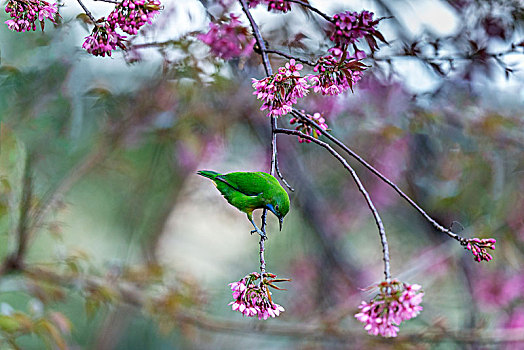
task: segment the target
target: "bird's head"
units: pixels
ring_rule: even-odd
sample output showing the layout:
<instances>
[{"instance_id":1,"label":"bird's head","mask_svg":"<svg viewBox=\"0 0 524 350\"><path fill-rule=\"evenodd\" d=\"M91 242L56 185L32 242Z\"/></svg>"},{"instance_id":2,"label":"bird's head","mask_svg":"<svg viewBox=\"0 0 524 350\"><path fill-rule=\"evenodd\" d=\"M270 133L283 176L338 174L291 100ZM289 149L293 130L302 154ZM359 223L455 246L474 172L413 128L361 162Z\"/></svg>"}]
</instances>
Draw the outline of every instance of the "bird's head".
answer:
<instances>
[{"instance_id":1,"label":"bird's head","mask_svg":"<svg viewBox=\"0 0 524 350\"><path fill-rule=\"evenodd\" d=\"M280 227L280 231L282 228L283 220L286 215L289 211L290 204L289 199L289 198L286 193L284 192L286 195L281 197L274 198L272 202L266 205L266 208L272 212L279 220Z\"/></svg>"}]
</instances>

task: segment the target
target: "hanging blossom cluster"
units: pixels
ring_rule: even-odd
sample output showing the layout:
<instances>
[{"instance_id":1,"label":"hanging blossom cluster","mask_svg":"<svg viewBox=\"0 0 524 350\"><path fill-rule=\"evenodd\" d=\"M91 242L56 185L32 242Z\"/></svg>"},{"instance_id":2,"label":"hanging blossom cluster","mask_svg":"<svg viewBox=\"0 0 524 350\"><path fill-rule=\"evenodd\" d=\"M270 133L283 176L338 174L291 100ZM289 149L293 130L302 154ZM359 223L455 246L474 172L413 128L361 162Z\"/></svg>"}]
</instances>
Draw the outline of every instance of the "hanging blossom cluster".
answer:
<instances>
[{"instance_id":1,"label":"hanging blossom cluster","mask_svg":"<svg viewBox=\"0 0 524 350\"><path fill-rule=\"evenodd\" d=\"M278 72L261 80L252 79L255 92L253 93L257 98L263 102L260 110L268 110L268 116L282 116L292 111L292 106L297 103L297 99L305 96L309 91L309 85L307 81L307 77L300 77L300 71L303 67L301 63L297 63L292 58L285 66L278 69Z\"/></svg>"},{"instance_id":2,"label":"hanging blossom cluster","mask_svg":"<svg viewBox=\"0 0 524 350\"><path fill-rule=\"evenodd\" d=\"M375 28L381 20L379 19L373 20L373 13L368 11L363 11L360 13L347 11L333 16L334 23L332 32L329 39L334 42L336 47L343 48L355 43L359 39L364 37L373 52L379 47L375 38L377 38L385 43L385 40L381 33Z\"/></svg>"},{"instance_id":3,"label":"hanging blossom cluster","mask_svg":"<svg viewBox=\"0 0 524 350\"><path fill-rule=\"evenodd\" d=\"M378 285L379 293L375 298L368 303L363 301L359 307L360 312L355 315L356 319L365 324L364 328L370 335L380 335L384 337L396 337L399 330L400 323L415 317L421 312L423 308L420 304L424 294L421 290L421 286L416 284L411 285L395 280L391 282L383 282Z\"/></svg>"},{"instance_id":4,"label":"hanging blossom cluster","mask_svg":"<svg viewBox=\"0 0 524 350\"><path fill-rule=\"evenodd\" d=\"M6 4L5 11L9 14L11 18L5 22L10 30L21 32L36 30L36 21L39 21L43 31L45 18L49 19L52 23L56 23L55 17L57 16L57 4L55 3L51 4L42 0L29 0L23 1L11 0Z\"/></svg>"},{"instance_id":5,"label":"hanging blossom cluster","mask_svg":"<svg viewBox=\"0 0 524 350\"><path fill-rule=\"evenodd\" d=\"M311 135L315 138L317 138L322 135L322 132L312 125L306 121L297 117L290 118L290 124L297 124L295 129L304 133L304 134ZM328 130L328 126L324 117L322 117L322 114L317 112L312 115L304 113L306 111L300 111L304 114L310 119L318 124L323 131ZM299 142L301 143L305 142L310 144L311 140L299 137Z\"/></svg>"},{"instance_id":6,"label":"hanging blossom cluster","mask_svg":"<svg viewBox=\"0 0 524 350\"><path fill-rule=\"evenodd\" d=\"M115 8L109 15L107 19L101 18L95 23L95 27L90 35L86 37L83 46L89 53L98 56L111 56L111 52L119 47L125 51L125 42L126 36L117 33L117 28L131 35L135 35L141 27L147 23L151 23L154 16L158 13L161 8L160 2L156 0L151 1L143 0L126 0L118 4Z\"/></svg>"},{"instance_id":7,"label":"hanging blossom cluster","mask_svg":"<svg viewBox=\"0 0 524 350\"><path fill-rule=\"evenodd\" d=\"M86 37L82 47L87 50L87 52L96 56L100 56L104 57L106 54L111 57L111 52L118 47L124 50L126 49L124 42L126 37L121 35L117 33L113 27L107 23L100 23L95 25L95 27L90 35Z\"/></svg>"},{"instance_id":8,"label":"hanging blossom cluster","mask_svg":"<svg viewBox=\"0 0 524 350\"><path fill-rule=\"evenodd\" d=\"M353 87L362 77L362 72L368 67L359 61L365 57L364 51L358 51L352 56L348 56L347 52L343 51L338 48L333 48L328 51L332 54L320 58L314 68L316 74L308 77L313 86L313 90L317 93L319 92L323 95L337 95L351 89L353 92Z\"/></svg>"},{"instance_id":9,"label":"hanging blossom cluster","mask_svg":"<svg viewBox=\"0 0 524 350\"><path fill-rule=\"evenodd\" d=\"M247 0L247 3L250 8L254 8L255 7L261 3L267 5L268 11L285 12L283 13L290 11L291 9L291 3L285 0ZM307 3L307 0L303 2Z\"/></svg>"},{"instance_id":10,"label":"hanging blossom cluster","mask_svg":"<svg viewBox=\"0 0 524 350\"><path fill-rule=\"evenodd\" d=\"M196 37L202 41L210 47L212 53L216 56L225 59L230 59L242 56L248 56L251 52L256 41L255 39L250 36L247 28L243 26L237 15L230 14L230 21L219 24L211 22L210 25L210 30L205 34L201 34Z\"/></svg>"},{"instance_id":11,"label":"hanging blossom cluster","mask_svg":"<svg viewBox=\"0 0 524 350\"><path fill-rule=\"evenodd\" d=\"M276 279L276 275L269 273L264 273L264 279L261 283L257 282L261 277L259 273L253 272L240 280L229 284L231 288L234 301L228 305L232 305L232 310L241 312L244 316L253 317L257 316L259 320L263 319L265 320L271 317L278 317L280 313L285 311L283 307L273 302L271 298L271 293L269 287L280 289L273 284L277 282L290 281L287 279ZM267 277L271 278L268 281Z\"/></svg>"},{"instance_id":12,"label":"hanging blossom cluster","mask_svg":"<svg viewBox=\"0 0 524 350\"><path fill-rule=\"evenodd\" d=\"M111 12L107 18L107 21L112 28L120 27L121 30L130 35L136 35L141 27L146 24L152 24L152 21L155 15L159 13L161 6L160 2L155 0L154 1L140 0L124 0L124 1L116 5L115 9Z\"/></svg>"},{"instance_id":13,"label":"hanging blossom cluster","mask_svg":"<svg viewBox=\"0 0 524 350\"><path fill-rule=\"evenodd\" d=\"M494 238L483 239L475 238L471 238L473 239L468 239L466 243L464 244L467 250L470 250L474 256L474 260L478 262L485 261L489 261L493 259L491 255L487 251L488 248L494 250L496 241Z\"/></svg>"}]
</instances>

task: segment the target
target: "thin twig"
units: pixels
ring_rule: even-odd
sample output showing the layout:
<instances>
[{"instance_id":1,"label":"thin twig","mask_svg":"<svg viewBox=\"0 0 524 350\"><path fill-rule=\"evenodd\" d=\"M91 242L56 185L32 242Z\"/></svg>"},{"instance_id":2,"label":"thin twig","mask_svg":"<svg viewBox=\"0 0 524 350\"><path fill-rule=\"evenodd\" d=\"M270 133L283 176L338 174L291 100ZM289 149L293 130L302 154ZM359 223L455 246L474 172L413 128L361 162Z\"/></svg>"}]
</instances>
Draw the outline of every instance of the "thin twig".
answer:
<instances>
[{"instance_id":1,"label":"thin twig","mask_svg":"<svg viewBox=\"0 0 524 350\"><path fill-rule=\"evenodd\" d=\"M239 0L243 10L247 17L250 23L250 25L254 33L255 39L259 48L260 48L263 64L267 76L273 75L272 70L267 53L266 52L267 48L266 47L258 26L251 14L248 6L245 0Z\"/></svg>"},{"instance_id":2,"label":"thin twig","mask_svg":"<svg viewBox=\"0 0 524 350\"><path fill-rule=\"evenodd\" d=\"M331 23L335 23L334 19L323 12L319 10L315 7L309 4L299 0L286 0L289 2L295 3L300 5L316 13L322 17L327 21Z\"/></svg>"},{"instance_id":3,"label":"thin twig","mask_svg":"<svg viewBox=\"0 0 524 350\"><path fill-rule=\"evenodd\" d=\"M265 52L268 53L276 54L289 59L294 59L294 60L313 67L316 65L314 62L306 60L306 59L299 58L289 54L287 54L281 51L272 49L266 49Z\"/></svg>"},{"instance_id":4,"label":"thin twig","mask_svg":"<svg viewBox=\"0 0 524 350\"><path fill-rule=\"evenodd\" d=\"M267 53L265 52L266 46L258 26L250 12L246 0L239 0L243 10L249 21L255 37L257 44L260 49L260 54L262 57L262 62L267 76L273 75L272 68ZM271 147L271 161L270 172L274 177L276 169L277 145L276 134L274 131L277 127L277 122L276 117L272 116L270 121L271 123L272 136ZM262 284L264 275L266 271L266 265L264 256L265 248L265 240L267 235L261 236L259 243L259 253L261 277L260 284ZM267 209L264 208L261 219L262 220L261 229L264 234L267 232L265 231L267 220Z\"/></svg>"},{"instance_id":5,"label":"thin twig","mask_svg":"<svg viewBox=\"0 0 524 350\"><path fill-rule=\"evenodd\" d=\"M295 191L294 188L292 188L283 176L280 171L279 166L278 159L276 159L276 172L278 176L282 181L287 188L291 191L293 192Z\"/></svg>"},{"instance_id":6,"label":"thin twig","mask_svg":"<svg viewBox=\"0 0 524 350\"><path fill-rule=\"evenodd\" d=\"M367 191L363 185L355 171L347 162L345 158L344 158L328 144L311 136L296 130L286 129L275 129L275 133L280 133L290 135L295 135L313 142L328 150L334 157L342 163L342 164L350 173L359 190L365 198L366 202L374 217L379 233L383 250L384 269L385 279L388 283L391 280L389 254L389 250L385 230L380 216Z\"/></svg>"},{"instance_id":7,"label":"thin twig","mask_svg":"<svg viewBox=\"0 0 524 350\"><path fill-rule=\"evenodd\" d=\"M87 16L92 20L93 24L97 25L96 24L96 20L92 14L86 7L81 0L77 0L77 1L83 9Z\"/></svg>"},{"instance_id":8,"label":"thin twig","mask_svg":"<svg viewBox=\"0 0 524 350\"><path fill-rule=\"evenodd\" d=\"M359 162L366 168L390 186L404 199L421 214L428 221L438 230L446 234L459 242L463 245L467 244L467 240L464 238L454 233L449 229L441 225L432 218L418 205L394 183L384 175L348 147L342 142L328 132L323 130L322 134L331 141L341 148L347 153ZM297 110L293 110L292 114L297 117L308 122L319 130L321 130L320 126L316 122L309 118L304 114Z\"/></svg>"}]
</instances>

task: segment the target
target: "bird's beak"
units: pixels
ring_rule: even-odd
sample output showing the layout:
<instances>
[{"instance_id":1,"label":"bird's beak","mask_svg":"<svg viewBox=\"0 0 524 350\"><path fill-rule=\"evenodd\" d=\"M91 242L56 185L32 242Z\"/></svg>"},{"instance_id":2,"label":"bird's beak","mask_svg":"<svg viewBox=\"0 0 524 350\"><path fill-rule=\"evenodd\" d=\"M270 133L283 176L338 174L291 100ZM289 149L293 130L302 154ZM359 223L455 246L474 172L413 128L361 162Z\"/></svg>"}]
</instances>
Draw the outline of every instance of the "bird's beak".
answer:
<instances>
[{"instance_id":1,"label":"bird's beak","mask_svg":"<svg viewBox=\"0 0 524 350\"><path fill-rule=\"evenodd\" d=\"M279 218L280 232L282 230L283 222L283 218Z\"/></svg>"}]
</instances>

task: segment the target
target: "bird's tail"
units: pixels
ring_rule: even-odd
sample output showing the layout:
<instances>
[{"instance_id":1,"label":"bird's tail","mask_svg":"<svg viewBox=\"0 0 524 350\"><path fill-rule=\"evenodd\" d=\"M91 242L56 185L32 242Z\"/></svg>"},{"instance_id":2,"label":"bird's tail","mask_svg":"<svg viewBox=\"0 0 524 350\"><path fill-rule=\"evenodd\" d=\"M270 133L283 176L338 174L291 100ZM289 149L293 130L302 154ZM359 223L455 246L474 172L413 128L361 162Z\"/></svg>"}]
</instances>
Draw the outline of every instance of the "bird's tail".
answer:
<instances>
[{"instance_id":1,"label":"bird's tail","mask_svg":"<svg viewBox=\"0 0 524 350\"><path fill-rule=\"evenodd\" d=\"M220 174L214 171L205 170L201 170L197 172L197 174L210 179L213 180Z\"/></svg>"}]
</instances>

